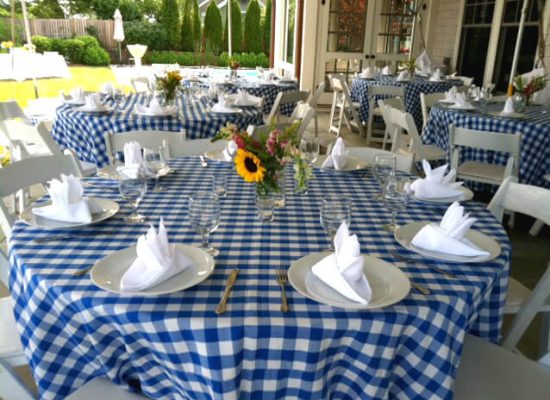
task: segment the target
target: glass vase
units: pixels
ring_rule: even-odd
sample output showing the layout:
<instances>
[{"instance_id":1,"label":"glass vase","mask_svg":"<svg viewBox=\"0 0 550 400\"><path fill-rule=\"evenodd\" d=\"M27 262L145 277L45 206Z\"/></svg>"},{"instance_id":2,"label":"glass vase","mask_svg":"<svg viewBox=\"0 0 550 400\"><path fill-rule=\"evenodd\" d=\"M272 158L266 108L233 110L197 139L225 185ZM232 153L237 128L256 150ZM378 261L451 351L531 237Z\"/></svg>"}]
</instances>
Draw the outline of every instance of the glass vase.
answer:
<instances>
[{"instance_id":1,"label":"glass vase","mask_svg":"<svg viewBox=\"0 0 550 400\"><path fill-rule=\"evenodd\" d=\"M230 80L236 80L238 76L238 70L236 69L231 69L230 72Z\"/></svg>"},{"instance_id":2,"label":"glass vase","mask_svg":"<svg viewBox=\"0 0 550 400\"><path fill-rule=\"evenodd\" d=\"M522 93L518 92L516 92L513 96L512 100L514 105L514 111L520 113L524 111L527 104L527 100L526 96Z\"/></svg>"},{"instance_id":3,"label":"glass vase","mask_svg":"<svg viewBox=\"0 0 550 400\"><path fill-rule=\"evenodd\" d=\"M274 204L276 208L281 208L285 206L286 202L286 197L285 192L286 194L285 185L285 174L283 169L276 177L277 184L279 189L277 190L273 190L271 194L273 196L274 200Z\"/></svg>"}]
</instances>

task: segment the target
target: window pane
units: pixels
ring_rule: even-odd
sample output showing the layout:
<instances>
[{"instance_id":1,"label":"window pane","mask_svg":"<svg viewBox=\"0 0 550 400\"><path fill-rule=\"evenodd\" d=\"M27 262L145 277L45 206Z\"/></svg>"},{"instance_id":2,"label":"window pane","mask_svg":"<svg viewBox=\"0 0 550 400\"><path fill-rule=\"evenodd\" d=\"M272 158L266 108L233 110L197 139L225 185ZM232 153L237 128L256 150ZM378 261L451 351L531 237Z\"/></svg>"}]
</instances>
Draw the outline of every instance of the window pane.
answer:
<instances>
[{"instance_id":1,"label":"window pane","mask_svg":"<svg viewBox=\"0 0 550 400\"><path fill-rule=\"evenodd\" d=\"M365 29L367 5L367 0L331 0L329 19L329 39L327 43L327 52L363 52L364 48Z\"/></svg>"},{"instance_id":2,"label":"window pane","mask_svg":"<svg viewBox=\"0 0 550 400\"><path fill-rule=\"evenodd\" d=\"M294 45L295 31L296 9L296 0L288 0L287 5L287 36L286 61L292 64L294 61Z\"/></svg>"}]
</instances>

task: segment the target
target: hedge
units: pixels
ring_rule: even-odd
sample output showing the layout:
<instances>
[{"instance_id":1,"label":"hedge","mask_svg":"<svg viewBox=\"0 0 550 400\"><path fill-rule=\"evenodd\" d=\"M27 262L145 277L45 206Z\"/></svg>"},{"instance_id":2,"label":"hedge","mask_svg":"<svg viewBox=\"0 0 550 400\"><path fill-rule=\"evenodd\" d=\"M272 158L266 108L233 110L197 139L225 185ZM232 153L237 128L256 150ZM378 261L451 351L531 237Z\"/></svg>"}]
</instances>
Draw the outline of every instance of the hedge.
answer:
<instances>
[{"instance_id":1,"label":"hedge","mask_svg":"<svg viewBox=\"0 0 550 400\"><path fill-rule=\"evenodd\" d=\"M206 50L215 54L219 53L222 47L222 19L220 11L215 1L211 0L207 8L205 16L204 25L204 33Z\"/></svg>"},{"instance_id":2,"label":"hedge","mask_svg":"<svg viewBox=\"0 0 550 400\"><path fill-rule=\"evenodd\" d=\"M179 8L177 0L162 0L162 4L159 19L159 21L165 29L169 46L170 46L170 49L177 49L180 47L181 37L179 15Z\"/></svg>"},{"instance_id":3,"label":"hedge","mask_svg":"<svg viewBox=\"0 0 550 400\"><path fill-rule=\"evenodd\" d=\"M153 51L156 50L170 50L169 40L164 26L158 23L153 23L146 21L132 21L128 22L124 22L125 39L125 43L130 44L140 44L147 45L149 50Z\"/></svg>"},{"instance_id":4,"label":"hedge","mask_svg":"<svg viewBox=\"0 0 550 400\"><path fill-rule=\"evenodd\" d=\"M167 51L153 51L145 53L144 62L151 64L176 64L189 66L212 65L216 65L224 67L228 66L230 58L228 53L222 53L218 58L208 54L205 55L198 53ZM269 58L263 53L256 54L250 53L241 53L239 54L233 54L232 58L236 59L240 63L242 67L255 68L256 66L269 67Z\"/></svg>"},{"instance_id":5,"label":"hedge","mask_svg":"<svg viewBox=\"0 0 550 400\"><path fill-rule=\"evenodd\" d=\"M218 59L218 66L228 66L231 58L233 58L241 64L241 67L254 68L258 66L269 68L269 57L262 53L246 53L234 54L230 57L228 53L222 53Z\"/></svg>"},{"instance_id":6,"label":"hedge","mask_svg":"<svg viewBox=\"0 0 550 400\"><path fill-rule=\"evenodd\" d=\"M193 5L190 0L185 0L182 11L181 36L181 49L184 51L194 51L194 34L192 16L192 9Z\"/></svg>"},{"instance_id":7,"label":"hedge","mask_svg":"<svg viewBox=\"0 0 550 400\"><path fill-rule=\"evenodd\" d=\"M42 36L32 36L32 42L36 47L36 52L52 51L56 51L68 59L71 63L97 66L100 65L108 65L110 62L109 54L101 47L97 39L91 36L84 35L69 39L57 38L50 38Z\"/></svg>"},{"instance_id":8,"label":"hedge","mask_svg":"<svg viewBox=\"0 0 550 400\"><path fill-rule=\"evenodd\" d=\"M245 16L244 33L244 49L249 52L256 53L260 53L262 50L262 42L261 19L261 9L257 0L251 0L247 8Z\"/></svg>"},{"instance_id":9,"label":"hedge","mask_svg":"<svg viewBox=\"0 0 550 400\"><path fill-rule=\"evenodd\" d=\"M188 52L162 51L150 51L152 52L147 52L144 58L145 62L151 64L155 63L162 64L174 64L195 66L196 65L201 65L201 56L194 53Z\"/></svg>"},{"instance_id":10,"label":"hedge","mask_svg":"<svg viewBox=\"0 0 550 400\"><path fill-rule=\"evenodd\" d=\"M198 0L187 0L189 1L193 1L193 13L192 20L193 26L194 46L194 50L198 52L202 47L202 27L200 9L199 10Z\"/></svg>"},{"instance_id":11,"label":"hedge","mask_svg":"<svg viewBox=\"0 0 550 400\"><path fill-rule=\"evenodd\" d=\"M243 32L242 31L242 21L241 17L242 13L240 6L240 2L236 0L231 0L231 8L232 39L232 52L238 53L242 51ZM228 40L228 21L229 17L228 12L228 8L226 5L226 20L224 34L224 50L228 50L229 43Z\"/></svg>"},{"instance_id":12,"label":"hedge","mask_svg":"<svg viewBox=\"0 0 550 400\"><path fill-rule=\"evenodd\" d=\"M272 5L271 0L267 0L265 7L265 13L263 18L262 27L263 51L265 54L269 54L271 50L271 21Z\"/></svg>"}]
</instances>

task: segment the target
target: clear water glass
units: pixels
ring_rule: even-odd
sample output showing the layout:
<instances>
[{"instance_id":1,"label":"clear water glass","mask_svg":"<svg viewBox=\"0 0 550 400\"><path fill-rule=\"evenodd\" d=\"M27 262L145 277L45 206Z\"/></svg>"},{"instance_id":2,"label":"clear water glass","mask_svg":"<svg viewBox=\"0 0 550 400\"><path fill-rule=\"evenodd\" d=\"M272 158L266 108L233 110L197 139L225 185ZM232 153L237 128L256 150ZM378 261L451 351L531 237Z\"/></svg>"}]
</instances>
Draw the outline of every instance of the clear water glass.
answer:
<instances>
[{"instance_id":1,"label":"clear water glass","mask_svg":"<svg viewBox=\"0 0 550 400\"><path fill-rule=\"evenodd\" d=\"M345 221L349 227L351 223L351 199L343 197L332 196L322 199L320 215L320 222L330 241L330 250L334 251L333 241L336 233L341 224Z\"/></svg>"},{"instance_id":2,"label":"clear water glass","mask_svg":"<svg viewBox=\"0 0 550 400\"><path fill-rule=\"evenodd\" d=\"M256 206L258 214L259 219L263 222L270 222L274 220L275 201L275 197L271 194L265 194L261 195L256 192Z\"/></svg>"},{"instance_id":3,"label":"clear water glass","mask_svg":"<svg viewBox=\"0 0 550 400\"><path fill-rule=\"evenodd\" d=\"M217 256L220 251L209 244L209 235L218 228L220 220L220 214L221 210L218 196L212 193L198 193L189 198L189 220L192 227L201 235L202 243L201 248L213 256Z\"/></svg>"},{"instance_id":4,"label":"clear water glass","mask_svg":"<svg viewBox=\"0 0 550 400\"><path fill-rule=\"evenodd\" d=\"M227 183L227 174L223 171L217 173L211 177L212 181L212 192L221 198L222 197L226 197L227 193L226 185Z\"/></svg>"},{"instance_id":5,"label":"clear water glass","mask_svg":"<svg viewBox=\"0 0 550 400\"><path fill-rule=\"evenodd\" d=\"M131 168L122 168L118 173L118 182L119 192L122 198L127 201L132 209L132 213L124 218L124 221L128 223L136 224L145 222L146 218L145 216L137 212L139 205L147 190L147 181L145 172L140 168Z\"/></svg>"},{"instance_id":6,"label":"clear water glass","mask_svg":"<svg viewBox=\"0 0 550 400\"><path fill-rule=\"evenodd\" d=\"M160 185L159 180L161 173L165 171L168 167L166 162L167 158L165 146L160 146L156 149L151 149L145 148L143 151L143 155L146 166L150 173L154 175L155 179L155 184L153 192L162 192L166 189Z\"/></svg>"},{"instance_id":7,"label":"clear water glass","mask_svg":"<svg viewBox=\"0 0 550 400\"><path fill-rule=\"evenodd\" d=\"M391 154L385 153L377 154L374 156L373 174L381 189L380 192L375 195L375 199L382 200L382 196L385 183L388 177L391 173L395 173L396 163L396 155L392 153Z\"/></svg>"},{"instance_id":8,"label":"clear water glass","mask_svg":"<svg viewBox=\"0 0 550 400\"><path fill-rule=\"evenodd\" d=\"M400 179L395 176L395 174L390 174L387 179L384 189L383 197L385 206L390 212L391 216L391 220L389 224L384 225L384 230L394 233L399 228L396 222L397 213L405 209L408 203L410 196L408 188L409 179Z\"/></svg>"},{"instance_id":9,"label":"clear water glass","mask_svg":"<svg viewBox=\"0 0 550 400\"><path fill-rule=\"evenodd\" d=\"M118 88L113 90L113 98L115 102L115 105L116 109L123 107L125 99L125 93L123 89L122 88Z\"/></svg>"},{"instance_id":10,"label":"clear water glass","mask_svg":"<svg viewBox=\"0 0 550 400\"><path fill-rule=\"evenodd\" d=\"M311 135L304 135L300 142L299 149L303 158L307 161L310 165L316 162L319 156L320 148L319 139Z\"/></svg>"}]
</instances>

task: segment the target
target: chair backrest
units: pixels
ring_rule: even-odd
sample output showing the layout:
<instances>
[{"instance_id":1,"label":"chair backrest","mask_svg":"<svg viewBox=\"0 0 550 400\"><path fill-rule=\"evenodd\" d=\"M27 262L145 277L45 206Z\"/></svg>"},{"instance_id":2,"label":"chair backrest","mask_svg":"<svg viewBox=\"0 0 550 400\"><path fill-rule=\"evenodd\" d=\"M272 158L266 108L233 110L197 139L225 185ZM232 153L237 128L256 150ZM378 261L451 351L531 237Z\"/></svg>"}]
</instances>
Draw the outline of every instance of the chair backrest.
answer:
<instances>
[{"instance_id":1,"label":"chair backrest","mask_svg":"<svg viewBox=\"0 0 550 400\"><path fill-rule=\"evenodd\" d=\"M512 174L517 175L520 153L521 137L520 133L513 134L474 130L465 128L457 127L450 123L449 128L449 139L451 155L451 168L458 168L459 159L459 150L457 146L469 147L500 152L509 153L510 155L506 165L505 176Z\"/></svg>"},{"instance_id":2,"label":"chair backrest","mask_svg":"<svg viewBox=\"0 0 550 400\"><path fill-rule=\"evenodd\" d=\"M392 124L399 129L396 130L396 134L394 140L394 146L392 146L392 152L401 149L400 142L408 142L410 146L409 152L410 151L414 153L419 152L422 144L420 136L417 129L412 115L409 113L386 105L385 107L390 107L386 109L387 114L390 118ZM408 137L406 138L402 138L403 134L404 130ZM393 148L396 144L398 148ZM421 159L423 155L419 155Z\"/></svg>"},{"instance_id":3,"label":"chair backrest","mask_svg":"<svg viewBox=\"0 0 550 400\"><path fill-rule=\"evenodd\" d=\"M297 138L301 138L308 128L311 122L316 114L316 110L307 104L303 108L300 116L294 119L291 118L291 124L299 120L300 122L300 126L296 134ZM316 132L313 133L316 134Z\"/></svg>"},{"instance_id":4,"label":"chair backrest","mask_svg":"<svg viewBox=\"0 0 550 400\"><path fill-rule=\"evenodd\" d=\"M116 153L124 150L124 144L130 141L135 141L139 143L142 148L147 148L154 149L163 146L167 149L170 157L173 157L172 153L177 154L177 147L183 147L185 142L185 132L157 131L153 131L139 130L137 131L114 133L109 132L104 135L104 139L106 144L106 148L110 164L114 163Z\"/></svg>"},{"instance_id":5,"label":"chair backrest","mask_svg":"<svg viewBox=\"0 0 550 400\"><path fill-rule=\"evenodd\" d=\"M62 174L72 174L76 176L81 176L77 160L70 154L57 154L55 155L29 158L16 162L10 164L0 169L0 200L32 185L43 183ZM0 202L0 227L8 238L14 221L13 216L8 212L2 200Z\"/></svg>"},{"instance_id":6,"label":"chair backrest","mask_svg":"<svg viewBox=\"0 0 550 400\"><path fill-rule=\"evenodd\" d=\"M5 128L10 142L19 141L24 147L28 155L32 153L31 147L38 148L46 152L46 151L52 154L57 154L61 152L57 144L51 135L49 130L47 127L45 122L42 122L36 126L30 125L20 120L13 119L2 122Z\"/></svg>"},{"instance_id":7,"label":"chair backrest","mask_svg":"<svg viewBox=\"0 0 550 400\"><path fill-rule=\"evenodd\" d=\"M147 92L149 89L149 79L145 77L137 77L135 78L131 78L131 84L135 92L138 93Z\"/></svg>"},{"instance_id":8,"label":"chair backrest","mask_svg":"<svg viewBox=\"0 0 550 400\"><path fill-rule=\"evenodd\" d=\"M315 91L310 97L308 101L308 104L316 109L321 95L325 92L326 83L323 80L317 87Z\"/></svg>"},{"instance_id":9,"label":"chair backrest","mask_svg":"<svg viewBox=\"0 0 550 400\"><path fill-rule=\"evenodd\" d=\"M472 77L458 76L454 76L453 79L462 80L463 84L468 87L473 83L474 78Z\"/></svg>"},{"instance_id":10,"label":"chair backrest","mask_svg":"<svg viewBox=\"0 0 550 400\"><path fill-rule=\"evenodd\" d=\"M288 92L279 92L274 102L270 112L266 121L270 122L277 117L279 113L280 107L286 104L293 103L300 101L306 102L309 96L309 91L292 91Z\"/></svg>"},{"instance_id":11,"label":"chair backrest","mask_svg":"<svg viewBox=\"0 0 550 400\"><path fill-rule=\"evenodd\" d=\"M370 98L377 98L378 96L393 97L399 97L404 98L404 86L386 85L371 85L368 90Z\"/></svg>"},{"instance_id":12,"label":"chair backrest","mask_svg":"<svg viewBox=\"0 0 550 400\"><path fill-rule=\"evenodd\" d=\"M391 121L391 115L389 115L387 106L403 111L405 110L404 103L400 97L396 97L392 98L381 99L377 100L377 104L381 111L385 126L385 133L384 138L381 147L385 149L388 142L392 144L396 129L401 129L396 127Z\"/></svg>"},{"instance_id":13,"label":"chair backrest","mask_svg":"<svg viewBox=\"0 0 550 400\"><path fill-rule=\"evenodd\" d=\"M394 154L389 151L376 148L364 147L349 147L349 156L358 159L363 160L373 165L375 156L379 154ZM413 168L414 154L410 153L406 154L396 154L396 169L402 171L406 173L411 173Z\"/></svg>"},{"instance_id":14,"label":"chair backrest","mask_svg":"<svg viewBox=\"0 0 550 400\"><path fill-rule=\"evenodd\" d=\"M259 126L253 125L249 125L247 129L247 133L252 137L257 138L261 135L269 134L272 130L277 129L284 130L292 124L289 122L284 122L282 123L273 124L257 125Z\"/></svg>"},{"instance_id":15,"label":"chair backrest","mask_svg":"<svg viewBox=\"0 0 550 400\"><path fill-rule=\"evenodd\" d=\"M25 119L27 118L19 105L16 100L9 100L0 102L0 122L5 120L18 118Z\"/></svg>"},{"instance_id":16,"label":"chair backrest","mask_svg":"<svg viewBox=\"0 0 550 400\"><path fill-rule=\"evenodd\" d=\"M358 128L360 136L365 136L364 128L356 109L353 104L351 93L345 76L341 74L337 74L335 75L331 75L331 84L333 88L334 92L334 100L336 100L336 96L343 95L343 102L342 106L346 106L354 121L357 128Z\"/></svg>"},{"instance_id":17,"label":"chair backrest","mask_svg":"<svg viewBox=\"0 0 550 400\"><path fill-rule=\"evenodd\" d=\"M223 150L228 142L226 141L219 141L213 142L209 139L195 139L191 140L186 140L182 145L175 148L174 151L170 150L171 157L187 157L200 156L208 151Z\"/></svg>"},{"instance_id":18,"label":"chair backrest","mask_svg":"<svg viewBox=\"0 0 550 400\"><path fill-rule=\"evenodd\" d=\"M431 93L427 94L422 92L420 95L421 106L423 121L423 128L427 125L429 117L430 108L441 100L445 98L445 93Z\"/></svg>"}]
</instances>

